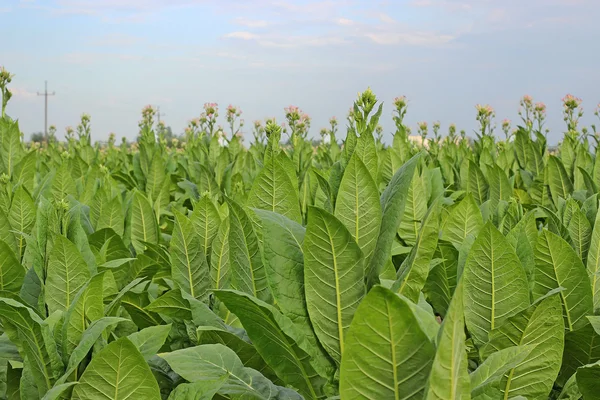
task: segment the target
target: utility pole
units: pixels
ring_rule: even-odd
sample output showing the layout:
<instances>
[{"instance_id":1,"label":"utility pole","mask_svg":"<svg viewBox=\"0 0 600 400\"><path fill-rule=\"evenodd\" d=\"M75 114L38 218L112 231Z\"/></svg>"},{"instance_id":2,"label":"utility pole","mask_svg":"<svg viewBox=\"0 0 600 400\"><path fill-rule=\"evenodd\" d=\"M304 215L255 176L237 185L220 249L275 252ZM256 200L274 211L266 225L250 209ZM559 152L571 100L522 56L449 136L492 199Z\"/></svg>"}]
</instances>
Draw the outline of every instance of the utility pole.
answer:
<instances>
[{"instance_id":1,"label":"utility pole","mask_svg":"<svg viewBox=\"0 0 600 400\"><path fill-rule=\"evenodd\" d=\"M48 93L47 86L47 81L45 81L45 89L44 93L42 93L38 92L37 95L40 96L44 96L45 98L45 120L44 137L47 144L48 142L48 133L47 126L48 106L48 96L54 96L56 92Z\"/></svg>"},{"instance_id":2,"label":"utility pole","mask_svg":"<svg viewBox=\"0 0 600 400\"><path fill-rule=\"evenodd\" d=\"M161 114L160 109L160 108L161 107L157 106L157 121L159 124L161 120L161 116L165 116L167 114Z\"/></svg>"}]
</instances>

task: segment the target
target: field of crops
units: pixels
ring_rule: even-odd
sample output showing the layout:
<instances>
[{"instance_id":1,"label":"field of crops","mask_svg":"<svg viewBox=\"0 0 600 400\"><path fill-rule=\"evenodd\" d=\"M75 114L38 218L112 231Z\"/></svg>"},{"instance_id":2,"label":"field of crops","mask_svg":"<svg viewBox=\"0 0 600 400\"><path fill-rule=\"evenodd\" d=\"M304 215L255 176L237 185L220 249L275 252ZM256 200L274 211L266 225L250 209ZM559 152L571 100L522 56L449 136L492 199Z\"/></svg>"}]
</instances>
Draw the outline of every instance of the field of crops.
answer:
<instances>
[{"instance_id":1,"label":"field of crops","mask_svg":"<svg viewBox=\"0 0 600 400\"><path fill-rule=\"evenodd\" d=\"M239 135L239 110L230 106L225 113L231 131L224 135L216 125L217 104L206 104L203 116L191 122L183 138L166 138L152 108L144 109L136 143L91 144L88 115L61 143L52 136L43 145L24 143L17 123L4 112L10 95L3 80L0 128L0 399L141 399L145 400L268 399L463 399L491 400L600 399L600 315L600 261L600 160L595 158L596 137L578 126L580 100L568 95L563 101L567 132L559 146L549 152L544 131L545 106L522 98L522 124L513 130L503 122L504 141L493 134L493 110L486 106L477 107L478 135L472 141L452 127L443 138L436 123L429 140L426 124L418 126L422 141L411 140L404 119L408 102L398 97L393 105L396 130L391 145L382 143L378 120L388 114L370 90L359 95L343 129L334 119L318 143L308 139L310 119L294 106L286 109L285 133L275 120L254 124L253 134Z\"/></svg>"}]
</instances>

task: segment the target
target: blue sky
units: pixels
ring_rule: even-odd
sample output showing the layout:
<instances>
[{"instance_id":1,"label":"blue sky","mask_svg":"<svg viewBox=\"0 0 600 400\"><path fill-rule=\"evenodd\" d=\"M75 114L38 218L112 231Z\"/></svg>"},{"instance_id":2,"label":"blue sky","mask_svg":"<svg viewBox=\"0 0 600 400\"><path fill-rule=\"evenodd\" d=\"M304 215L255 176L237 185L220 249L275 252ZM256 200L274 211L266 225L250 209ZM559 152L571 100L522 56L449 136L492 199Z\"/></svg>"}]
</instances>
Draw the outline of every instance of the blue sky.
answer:
<instances>
[{"instance_id":1,"label":"blue sky","mask_svg":"<svg viewBox=\"0 0 600 400\"><path fill-rule=\"evenodd\" d=\"M18 119L25 134L43 130L43 98L36 95L48 79L50 91L56 91L56 96L49 99L49 123L57 125L60 135L68 125L76 126L81 112L92 114L93 139L106 139L110 131L133 140L142 107L147 104L159 105L167 123L179 134L190 119L199 115L204 102L218 102L223 110L230 103L241 106L249 131L252 120L275 116L281 121L285 105L295 104L313 117L312 134L316 136L332 114L343 120L357 93L370 86L385 104L382 121L388 142L391 137L392 99L405 94L410 100L407 122L414 127L418 121L440 121L444 132L451 121L470 133L475 126L475 104L490 104L497 112L498 134L501 118L517 120L518 101L525 93L548 105L550 141L555 143L562 135L561 98L569 92L584 99L584 124L599 123L592 113L600 99L600 54L597 50L600 33L600 1L589 0L197 0L0 0L0 63L16 75L11 86L14 94L7 113Z\"/></svg>"}]
</instances>

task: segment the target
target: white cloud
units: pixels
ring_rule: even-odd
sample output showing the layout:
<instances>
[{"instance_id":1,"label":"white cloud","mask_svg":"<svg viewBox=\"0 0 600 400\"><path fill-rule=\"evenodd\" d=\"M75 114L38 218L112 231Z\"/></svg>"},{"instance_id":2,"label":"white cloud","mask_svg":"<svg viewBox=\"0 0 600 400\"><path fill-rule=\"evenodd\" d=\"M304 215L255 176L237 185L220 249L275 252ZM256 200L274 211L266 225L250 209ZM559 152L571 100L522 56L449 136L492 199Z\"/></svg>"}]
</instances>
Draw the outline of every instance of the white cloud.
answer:
<instances>
[{"instance_id":1,"label":"white cloud","mask_svg":"<svg viewBox=\"0 0 600 400\"><path fill-rule=\"evenodd\" d=\"M365 33L365 37L380 45L404 45L423 46L442 45L450 42L455 38L452 35L438 34L431 32L414 32L410 33L390 32L371 32Z\"/></svg>"},{"instance_id":2,"label":"white cloud","mask_svg":"<svg viewBox=\"0 0 600 400\"><path fill-rule=\"evenodd\" d=\"M237 25L243 26L249 28L263 28L269 26L270 24L268 21L264 20L258 20L250 19L243 17L238 17L233 20L233 22Z\"/></svg>"}]
</instances>

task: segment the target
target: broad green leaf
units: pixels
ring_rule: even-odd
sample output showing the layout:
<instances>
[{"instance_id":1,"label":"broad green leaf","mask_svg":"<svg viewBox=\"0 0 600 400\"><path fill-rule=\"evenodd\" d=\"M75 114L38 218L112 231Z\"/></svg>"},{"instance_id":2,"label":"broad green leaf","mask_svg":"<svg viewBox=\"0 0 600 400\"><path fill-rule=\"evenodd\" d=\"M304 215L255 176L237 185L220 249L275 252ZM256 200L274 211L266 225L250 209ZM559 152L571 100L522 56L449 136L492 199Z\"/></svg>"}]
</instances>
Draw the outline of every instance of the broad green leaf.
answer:
<instances>
[{"instance_id":1,"label":"broad green leaf","mask_svg":"<svg viewBox=\"0 0 600 400\"><path fill-rule=\"evenodd\" d=\"M587 259L588 251L590 247L590 243L592 235L592 228L584 213L576 209L572 216L567 227L571 241L572 246L585 266Z\"/></svg>"},{"instance_id":2,"label":"broad green leaf","mask_svg":"<svg viewBox=\"0 0 600 400\"><path fill-rule=\"evenodd\" d=\"M235 352L245 366L256 370L269 379L274 381L278 380L277 376L260 355L254 346L247 340L232 332L217 327L205 326L201 326L196 329L197 340L198 344L223 344Z\"/></svg>"},{"instance_id":3,"label":"broad green leaf","mask_svg":"<svg viewBox=\"0 0 600 400\"><path fill-rule=\"evenodd\" d=\"M189 301L185 299L179 289L171 290L162 295L144 307L144 310L150 313L164 314L170 318L175 318L185 320L191 320L192 318L191 307Z\"/></svg>"},{"instance_id":4,"label":"broad green leaf","mask_svg":"<svg viewBox=\"0 0 600 400\"><path fill-rule=\"evenodd\" d=\"M94 356L78 383L74 388L72 398L73 400L94 399L120 400L131 399L134 394L136 398L148 400L160 400L161 398L157 382L141 354L130 340L124 337L109 344Z\"/></svg>"},{"instance_id":5,"label":"broad green leaf","mask_svg":"<svg viewBox=\"0 0 600 400\"><path fill-rule=\"evenodd\" d=\"M134 333L128 335L129 340L135 345L145 359L152 357L157 354L165 342L172 328L171 324L166 325L160 325L146 328Z\"/></svg>"},{"instance_id":6,"label":"broad green leaf","mask_svg":"<svg viewBox=\"0 0 600 400\"><path fill-rule=\"evenodd\" d=\"M157 199L163 185L163 183L166 177L164 162L160 153L157 152L153 155L146 179L146 192L149 198L153 201Z\"/></svg>"},{"instance_id":7,"label":"broad green leaf","mask_svg":"<svg viewBox=\"0 0 600 400\"><path fill-rule=\"evenodd\" d=\"M68 167L68 163L63 163L56 171L52 183L51 192L55 205L62 201L66 201L68 203L69 196L76 197L76 187L73 179Z\"/></svg>"},{"instance_id":8,"label":"broad green leaf","mask_svg":"<svg viewBox=\"0 0 600 400\"><path fill-rule=\"evenodd\" d=\"M81 339L70 355L66 364L66 372L57 380L56 385L62 384L68 380L77 370L80 364L85 358L106 329L121 322L127 321L127 319L116 317L103 317L92 322L86 329L81 336Z\"/></svg>"},{"instance_id":9,"label":"broad green leaf","mask_svg":"<svg viewBox=\"0 0 600 400\"><path fill-rule=\"evenodd\" d=\"M435 348L421 329L409 306L391 291L380 286L374 286L359 306L347 335L346 349L343 355L340 376L340 394L342 399L423 399L435 352Z\"/></svg>"},{"instance_id":10,"label":"broad green leaf","mask_svg":"<svg viewBox=\"0 0 600 400\"><path fill-rule=\"evenodd\" d=\"M477 235L483 226L483 218L479 209L472 195L469 193L459 204L454 207L446 219L442 227L442 239L454 244L456 248L459 248L466 238L471 235Z\"/></svg>"},{"instance_id":11,"label":"broad green leaf","mask_svg":"<svg viewBox=\"0 0 600 400\"><path fill-rule=\"evenodd\" d=\"M381 197L382 220L377 241L373 255L370 262L367 267L367 280L370 287L377 282L378 278L390 256L391 248L403 215L409 188L414 175L415 169L420 160L421 155L419 154L414 156L403 165L394 175L383 193Z\"/></svg>"},{"instance_id":12,"label":"broad green leaf","mask_svg":"<svg viewBox=\"0 0 600 400\"><path fill-rule=\"evenodd\" d=\"M6 243L11 250L16 254L19 252L19 248L17 245L17 240L10 223L8 216L0 206L0 240Z\"/></svg>"},{"instance_id":13,"label":"broad green leaf","mask_svg":"<svg viewBox=\"0 0 600 400\"><path fill-rule=\"evenodd\" d=\"M462 283L457 288L447 314L440 328L436 351L424 399L442 399L447 400L470 399L470 388L467 364L467 353L465 343L466 338L464 326L464 310L462 288Z\"/></svg>"},{"instance_id":14,"label":"broad green leaf","mask_svg":"<svg viewBox=\"0 0 600 400\"><path fill-rule=\"evenodd\" d=\"M415 243L410 253L398 270L398 279L392 288L392 290L405 296L415 303L418 302L420 294L424 287L430 270L430 263L436 250L439 234L439 203L436 201L430 208L424 218Z\"/></svg>"},{"instance_id":15,"label":"broad green leaf","mask_svg":"<svg viewBox=\"0 0 600 400\"><path fill-rule=\"evenodd\" d=\"M558 207L559 199L567 199L573 192L573 185L561 161L556 157L551 155L548 160L547 167L548 183L551 196L555 206Z\"/></svg>"},{"instance_id":16,"label":"broad green leaf","mask_svg":"<svg viewBox=\"0 0 600 400\"><path fill-rule=\"evenodd\" d=\"M587 260L587 270L591 282L594 313L600 311L600 213L597 213L593 229ZM596 163L600 166L600 161Z\"/></svg>"},{"instance_id":17,"label":"broad green leaf","mask_svg":"<svg viewBox=\"0 0 600 400\"><path fill-rule=\"evenodd\" d=\"M494 352L474 371L470 374L471 394L473 399L482 398L496 397L500 398L503 397L499 384L507 372L515 368L525 360L535 346L529 345L527 346L515 346L504 348Z\"/></svg>"},{"instance_id":18,"label":"broad green leaf","mask_svg":"<svg viewBox=\"0 0 600 400\"><path fill-rule=\"evenodd\" d=\"M42 399L43 400L56 400L61 399L63 395L68 389L77 384L77 382L68 382L70 383L65 383L58 385L56 385L46 393Z\"/></svg>"},{"instance_id":19,"label":"broad green leaf","mask_svg":"<svg viewBox=\"0 0 600 400\"><path fill-rule=\"evenodd\" d=\"M57 350L48 325L31 309L12 299L0 298L0 317L4 329L9 338L17 347L23 359L27 358L33 379L41 395L53 386L57 373L62 367Z\"/></svg>"},{"instance_id":20,"label":"broad green leaf","mask_svg":"<svg viewBox=\"0 0 600 400\"><path fill-rule=\"evenodd\" d=\"M429 272L426 283L424 288L424 292L434 308L440 315L445 316L457 284L457 273L459 252L451 243L439 241L437 249L433 259L441 260Z\"/></svg>"},{"instance_id":21,"label":"broad green leaf","mask_svg":"<svg viewBox=\"0 0 600 400\"><path fill-rule=\"evenodd\" d=\"M54 245L49 256L46 284L45 283L46 302L49 312L52 313L57 310L66 311L71 304L77 293L86 283L90 277L90 272L86 263L75 245L69 240L63 236L57 235L54 239Z\"/></svg>"},{"instance_id":22,"label":"broad green leaf","mask_svg":"<svg viewBox=\"0 0 600 400\"><path fill-rule=\"evenodd\" d=\"M352 320L354 313L365 293L365 272L362 252L344 225L334 216L319 208L311 207L308 213L308 222L302 247L304 254L304 280L306 301L309 315L316 334L323 346L334 360L339 364L344 350L344 335Z\"/></svg>"},{"instance_id":23,"label":"broad green leaf","mask_svg":"<svg viewBox=\"0 0 600 400\"><path fill-rule=\"evenodd\" d=\"M365 255L365 263L369 262L375 247L381 223L381 208L378 189L368 170L355 153L351 158L344 172L337 197L334 214L346 227Z\"/></svg>"},{"instance_id":24,"label":"broad green leaf","mask_svg":"<svg viewBox=\"0 0 600 400\"><path fill-rule=\"evenodd\" d=\"M229 232L229 254L231 273L231 279L232 287L265 301L269 301L271 297L265 270L260 253L259 240L251 222L250 218L244 209L232 201L229 201L229 207L230 211L229 218L230 227Z\"/></svg>"},{"instance_id":25,"label":"broad green leaf","mask_svg":"<svg viewBox=\"0 0 600 400\"><path fill-rule=\"evenodd\" d=\"M557 382L560 385L565 384L567 380L574 376L578 368L582 366L600 361L600 335L594 329L592 325L588 324L577 330L565 333L563 358L561 370Z\"/></svg>"},{"instance_id":26,"label":"broad green leaf","mask_svg":"<svg viewBox=\"0 0 600 400\"><path fill-rule=\"evenodd\" d=\"M228 288L230 283L229 244L229 218L225 218L220 224L217 235L213 241L210 260L210 267L211 288L218 289Z\"/></svg>"},{"instance_id":27,"label":"broad green leaf","mask_svg":"<svg viewBox=\"0 0 600 400\"><path fill-rule=\"evenodd\" d=\"M600 379L600 362L580 367L577 371L576 377L577 383L578 388L582 395L584 400L600 400L600 392L598 389L598 383Z\"/></svg>"},{"instance_id":28,"label":"broad green leaf","mask_svg":"<svg viewBox=\"0 0 600 400\"><path fill-rule=\"evenodd\" d=\"M31 151L21 159L19 163L15 165L13 173L13 182L19 183L25 187L30 193L33 192L34 186L34 182L36 174L36 159L37 151Z\"/></svg>"},{"instance_id":29,"label":"broad green leaf","mask_svg":"<svg viewBox=\"0 0 600 400\"><path fill-rule=\"evenodd\" d=\"M297 222L301 222L300 204L298 196L298 185L294 186L289 176L284 167L279 160L275 151L269 148L266 153L263 167L254 181L248 197L247 206L272 211L285 216Z\"/></svg>"},{"instance_id":30,"label":"broad green leaf","mask_svg":"<svg viewBox=\"0 0 600 400\"><path fill-rule=\"evenodd\" d=\"M468 171L468 178L466 191L472 193L475 201L479 204L483 204L487 200L488 196L489 186L486 180L484 175L479 167L473 161L469 160Z\"/></svg>"},{"instance_id":31,"label":"broad green leaf","mask_svg":"<svg viewBox=\"0 0 600 400\"><path fill-rule=\"evenodd\" d=\"M212 380L211 379L203 380L192 383L183 383L176 386L170 394L167 400L212 400L214 397L230 376L224 374L221 378Z\"/></svg>"},{"instance_id":32,"label":"broad green leaf","mask_svg":"<svg viewBox=\"0 0 600 400\"><path fill-rule=\"evenodd\" d=\"M493 353L513 346L525 346L530 345L534 347L524 360L506 374L501 383L500 388L505 398L511 398L519 395L531 399L546 399L560 370L564 340L564 328L562 322L562 313L559 296L554 294L516 314L508 319L500 326L489 334L490 340L480 351L485 358L491 357Z\"/></svg>"},{"instance_id":33,"label":"broad green leaf","mask_svg":"<svg viewBox=\"0 0 600 400\"><path fill-rule=\"evenodd\" d=\"M316 350L309 345L304 336L295 326L290 319L284 316L273 307L242 292L227 290L221 290L216 292L217 297L234 313L238 316L258 352L283 382L296 388L305 398L319 398L323 395L322 390L325 380L319 373L320 367L314 357L311 364L311 356Z\"/></svg>"},{"instance_id":34,"label":"broad green leaf","mask_svg":"<svg viewBox=\"0 0 600 400\"><path fill-rule=\"evenodd\" d=\"M403 241L410 245L415 244L424 217L427 211L427 205L425 188L419 174L418 169L416 169L408 191L404 212L398 228L398 234Z\"/></svg>"},{"instance_id":35,"label":"broad green leaf","mask_svg":"<svg viewBox=\"0 0 600 400\"><path fill-rule=\"evenodd\" d=\"M535 300L545 295L550 290L561 287L566 289L560 292L560 297L563 305L565 324L565 328L569 331L577 330L587 323L585 316L592 314L593 306L590 280L580 259L570 245L560 237L544 229L539 237L535 252L534 284L532 294Z\"/></svg>"},{"instance_id":36,"label":"broad green leaf","mask_svg":"<svg viewBox=\"0 0 600 400\"><path fill-rule=\"evenodd\" d=\"M577 376L575 373L567 382L564 386L560 394L556 400L580 400L582 396L581 392L579 390L577 382Z\"/></svg>"},{"instance_id":37,"label":"broad green leaf","mask_svg":"<svg viewBox=\"0 0 600 400\"><path fill-rule=\"evenodd\" d=\"M325 364L327 357L316 336L309 318L305 296L304 277L304 260L302 246L305 235L305 228L284 216L272 212L261 210L256 210L257 215L261 218L263 226L264 246L263 255L268 279L275 302L283 314L288 317L305 336L310 345L321 354Z\"/></svg>"},{"instance_id":38,"label":"broad green leaf","mask_svg":"<svg viewBox=\"0 0 600 400\"><path fill-rule=\"evenodd\" d=\"M299 400L300 396L295 396L286 389L271 384L258 372L250 368L245 367L240 360L232 350L220 344L207 344L166 353L159 355L166 360L174 371L188 381L194 383L220 383L225 380L216 392L236 398L264 400L279 399ZM195 388L202 390L202 386ZM178 396L172 400L179 400Z\"/></svg>"},{"instance_id":39,"label":"broad green leaf","mask_svg":"<svg viewBox=\"0 0 600 400\"><path fill-rule=\"evenodd\" d=\"M488 169L489 189L490 208L495 211L501 201L507 201L511 198L513 189L504 170L495 163L491 168Z\"/></svg>"},{"instance_id":40,"label":"broad green leaf","mask_svg":"<svg viewBox=\"0 0 600 400\"><path fill-rule=\"evenodd\" d=\"M221 219L218 211L208 194L204 194L195 205L193 212L190 217L196 233L200 236L200 241L203 253L208 257L211 253L211 245L218 233L219 228L221 224Z\"/></svg>"},{"instance_id":41,"label":"broad green leaf","mask_svg":"<svg viewBox=\"0 0 600 400\"><path fill-rule=\"evenodd\" d=\"M512 247L507 240L489 221L480 231L468 254L463 274L464 290L465 321L468 329L476 345L480 346L487 342L489 332L501 325L508 317L529 305L529 295L528 284L525 272Z\"/></svg>"},{"instance_id":42,"label":"broad green leaf","mask_svg":"<svg viewBox=\"0 0 600 400\"><path fill-rule=\"evenodd\" d=\"M209 272L209 267L200 237L194 229L193 223L185 216L177 211L174 211L175 221L172 237L170 244L171 264L171 276L175 283L184 291L188 293L193 297L200 300L206 300L208 295L207 291L210 287Z\"/></svg>"},{"instance_id":43,"label":"broad green leaf","mask_svg":"<svg viewBox=\"0 0 600 400\"><path fill-rule=\"evenodd\" d=\"M118 197L115 197L107 203L105 207L101 211L98 217L96 224L96 230L101 230L107 228L111 228L118 236L123 236L125 220L121 203Z\"/></svg>"},{"instance_id":44,"label":"broad green leaf","mask_svg":"<svg viewBox=\"0 0 600 400\"><path fill-rule=\"evenodd\" d=\"M24 281L25 274L25 270L17 259L12 249L4 241L0 240L0 291L7 293L15 294L15 295L19 293Z\"/></svg>"},{"instance_id":45,"label":"broad green leaf","mask_svg":"<svg viewBox=\"0 0 600 400\"><path fill-rule=\"evenodd\" d=\"M31 197L23 187L19 187L14 194L8 216L10 227L14 230L17 242L18 250L17 258L21 259L24 253L26 242L25 235L29 235L35 221L35 206Z\"/></svg>"},{"instance_id":46,"label":"broad green leaf","mask_svg":"<svg viewBox=\"0 0 600 400\"><path fill-rule=\"evenodd\" d=\"M140 191L134 191L131 201L130 219L131 235L131 241L137 253L143 253L145 247L142 242L147 242L155 244L158 243L158 229L156 217L149 201Z\"/></svg>"},{"instance_id":47,"label":"broad green leaf","mask_svg":"<svg viewBox=\"0 0 600 400\"><path fill-rule=\"evenodd\" d=\"M91 278L84 286L80 288L64 315L64 321L62 327L62 346L63 360L66 362L71 353L78 345L84 332L88 327L90 323L103 317L104 315L103 292L105 273L101 273Z\"/></svg>"}]
</instances>

